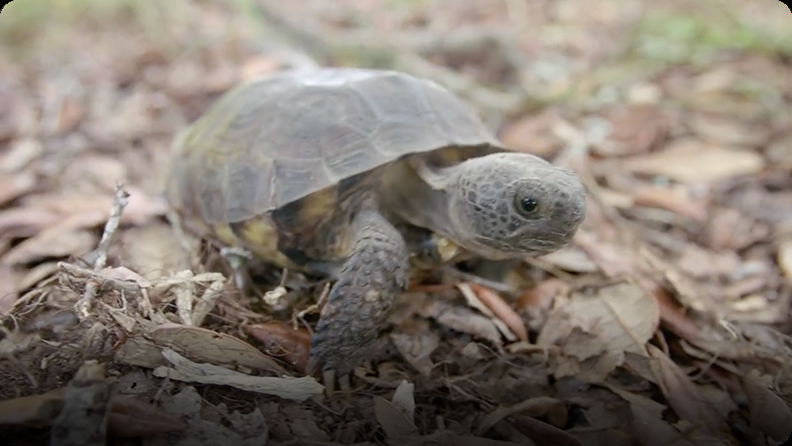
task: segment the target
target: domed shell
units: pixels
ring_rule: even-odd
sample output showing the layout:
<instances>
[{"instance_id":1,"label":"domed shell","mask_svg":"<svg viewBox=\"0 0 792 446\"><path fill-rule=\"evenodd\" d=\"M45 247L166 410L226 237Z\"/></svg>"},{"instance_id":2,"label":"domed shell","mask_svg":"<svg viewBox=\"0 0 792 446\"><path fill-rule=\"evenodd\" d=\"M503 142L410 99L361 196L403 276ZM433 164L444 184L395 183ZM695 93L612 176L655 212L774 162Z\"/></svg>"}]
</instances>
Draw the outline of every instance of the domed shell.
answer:
<instances>
[{"instance_id":1,"label":"domed shell","mask_svg":"<svg viewBox=\"0 0 792 446\"><path fill-rule=\"evenodd\" d=\"M317 69L283 71L236 87L228 92L176 140L171 170L166 193L170 201L186 213L208 224L240 222L290 203L349 178L408 155L453 146L499 145L497 140L471 109L452 93L435 83L399 72L350 68L321 68Z\"/></svg>"}]
</instances>

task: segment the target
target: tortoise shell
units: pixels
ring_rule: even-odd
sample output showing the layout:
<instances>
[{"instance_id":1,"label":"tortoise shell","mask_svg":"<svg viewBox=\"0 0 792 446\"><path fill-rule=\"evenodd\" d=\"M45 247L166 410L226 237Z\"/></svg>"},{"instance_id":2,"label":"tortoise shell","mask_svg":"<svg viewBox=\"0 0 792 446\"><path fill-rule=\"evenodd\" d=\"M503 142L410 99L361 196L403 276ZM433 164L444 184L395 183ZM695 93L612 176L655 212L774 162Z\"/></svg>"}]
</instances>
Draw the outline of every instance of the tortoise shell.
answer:
<instances>
[{"instance_id":1,"label":"tortoise shell","mask_svg":"<svg viewBox=\"0 0 792 446\"><path fill-rule=\"evenodd\" d=\"M225 93L212 107L176 139L170 175L165 194L171 204L193 227L213 234L224 243L248 248L282 265L294 266L277 251L283 250L274 240L283 236L283 225L273 224L270 213L291 204L300 215L289 216L289 225L302 225L320 216L337 204L338 195L331 190L346 180L363 176L408 155L433 153L455 162L476 154L504 150L472 109L449 91L432 81L393 71L350 68L321 68L317 69L282 71L238 86ZM414 175L394 187L405 187L421 179Z\"/></svg>"}]
</instances>

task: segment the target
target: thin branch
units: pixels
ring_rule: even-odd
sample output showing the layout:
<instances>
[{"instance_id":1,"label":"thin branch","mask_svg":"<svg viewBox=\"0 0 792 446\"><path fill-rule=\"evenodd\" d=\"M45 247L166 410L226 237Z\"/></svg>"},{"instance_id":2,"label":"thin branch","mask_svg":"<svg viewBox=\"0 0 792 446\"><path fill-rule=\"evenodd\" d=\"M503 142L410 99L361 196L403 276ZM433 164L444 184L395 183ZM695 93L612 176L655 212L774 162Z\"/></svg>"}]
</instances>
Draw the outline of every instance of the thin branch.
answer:
<instances>
[{"instance_id":1,"label":"thin branch","mask_svg":"<svg viewBox=\"0 0 792 446\"><path fill-rule=\"evenodd\" d=\"M111 241L119 225L121 215L128 202L129 194L120 184L116 185L114 203L97 249L98 255L93 268L94 272L99 272L106 266L108 253ZM80 320L86 319L90 314L92 302L95 297L98 287L98 282L91 281L87 283L83 296L75 305L75 309Z\"/></svg>"}]
</instances>

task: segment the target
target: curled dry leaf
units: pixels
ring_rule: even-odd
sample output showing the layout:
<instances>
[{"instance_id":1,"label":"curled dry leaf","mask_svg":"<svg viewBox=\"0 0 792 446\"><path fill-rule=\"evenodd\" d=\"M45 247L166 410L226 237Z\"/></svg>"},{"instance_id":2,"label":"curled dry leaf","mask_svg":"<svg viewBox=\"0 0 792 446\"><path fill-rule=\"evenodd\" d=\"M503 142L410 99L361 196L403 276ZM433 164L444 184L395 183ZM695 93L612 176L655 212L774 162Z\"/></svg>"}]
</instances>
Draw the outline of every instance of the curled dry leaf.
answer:
<instances>
[{"instance_id":1,"label":"curled dry leaf","mask_svg":"<svg viewBox=\"0 0 792 446\"><path fill-rule=\"evenodd\" d=\"M518 340L527 342L528 336L526 327L519 315L513 310L511 306L502 299L496 292L478 284L470 283L467 285L474 291L481 302L491 311L494 316L498 318L516 335Z\"/></svg>"},{"instance_id":2,"label":"curled dry leaf","mask_svg":"<svg viewBox=\"0 0 792 446\"><path fill-rule=\"evenodd\" d=\"M31 173L25 172L15 175L10 175L0 174L0 206L4 205L33 190L36 185L36 177Z\"/></svg>"},{"instance_id":3,"label":"curled dry leaf","mask_svg":"<svg viewBox=\"0 0 792 446\"><path fill-rule=\"evenodd\" d=\"M3 258L4 263L15 265L27 263L46 258L54 258L83 255L95 246L97 239L93 233L83 230L56 226L42 232L34 237L25 240L8 251Z\"/></svg>"},{"instance_id":4,"label":"curled dry leaf","mask_svg":"<svg viewBox=\"0 0 792 446\"><path fill-rule=\"evenodd\" d=\"M190 257L191 253L184 249L176 236L172 227L165 223L154 220L141 226L131 228L119 234L119 244L123 252L124 264L133 270L138 271L149 280L155 280L190 268Z\"/></svg>"},{"instance_id":5,"label":"curled dry leaf","mask_svg":"<svg viewBox=\"0 0 792 446\"><path fill-rule=\"evenodd\" d=\"M782 272L787 279L792 281L792 238L786 238L779 243L777 255L777 260L780 268Z\"/></svg>"},{"instance_id":6,"label":"curled dry leaf","mask_svg":"<svg viewBox=\"0 0 792 446\"><path fill-rule=\"evenodd\" d=\"M420 435L418 429L414 423L396 404L376 395L374 398L374 413L378 422L385 432L388 445L396 446L410 443L416 440Z\"/></svg>"},{"instance_id":7,"label":"curled dry leaf","mask_svg":"<svg viewBox=\"0 0 792 446\"><path fill-rule=\"evenodd\" d=\"M165 348L161 354L171 363L172 367L158 367L153 372L155 376L188 382L217 385L226 385L247 391L278 396L282 398L297 401L303 401L309 398L320 395L324 392L324 386L318 382L312 377L306 376L298 378L292 377L265 377L248 375L219 366L205 363L196 363L188 360L169 348Z\"/></svg>"},{"instance_id":8,"label":"curled dry leaf","mask_svg":"<svg viewBox=\"0 0 792 446\"><path fill-rule=\"evenodd\" d=\"M182 353L195 361L232 366L240 365L257 370L268 370L281 374L286 372L279 364L251 345L233 336L197 327L170 323L159 326L148 333L148 337L159 346L172 348Z\"/></svg>"},{"instance_id":9,"label":"curled dry leaf","mask_svg":"<svg viewBox=\"0 0 792 446\"><path fill-rule=\"evenodd\" d=\"M399 352L406 361L423 375L429 377L435 365L430 357L440 344L440 338L436 331L432 330L426 320L422 319L416 319L416 321L405 327L402 323L401 330L391 333L390 337Z\"/></svg>"},{"instance_id":10,"label":"curled dry leaf","mask_svg":"<svg viewBox=\"0 0 792 446\"><path fill-rule=\"evenodd\" d=\"M766 142L770 135L768 129L749 125L737 119L709 114L703 113L696 113L689 122L691 127L698 136L705 140L715 143L738 146L757 146Z\"/></svg>"},{"instance_id":11,"label":"curled dry leaf","mask_svg":"<svg viewBox=\"0 0 792 446\"><path fill-rule=\"evenodd\" d=\"M17 286L17 276L12 268L8 265L0 264L0 315L6 316L16 302L18 297Z\"/></svg>"},{"instance_id":12,"label":"curled dry leaf","mask_svg":"<svg viewBox=\"0 0 792 446\"><path fill-rule=\"evenodd\" d=\"M708 210L708 204L703 200L695 200L667 188L655 187L640 187L634 193L633 197L634 201L634 205L661 208L692 219L699 222L704 222L707 216Z\"/></svg>"},{"instance_id":13,"label":"curled dry leaf","mask_svg":"<svg viewBox=\"0 0 792 446\"><path fill-rule=\"evenodd\" d=\"M771 390L772 377L762 376L759 371L753 369L743 377L742 382L750 407L752 425L776 441L784 441L789 439L792 434L792 413L787 403Z\"/></svg>"},{"instance_id":14,"label":"curled dry leaf","mask_svg":"<svg viewBox=\"0 0 792 446\"><path fill-rule=\"evenodd\" d=\"M642 157L629 160L624 163L624 167L635 173L649 175L661 176L685 183L708 183L760 172L765 166L765 161L760 155L752 151L732 149L709 145L702 141L695 139L677 140L664 150Z\"/></svg>"},{"instance_id":15,"label":"curled dry leaf","mask_svg":"<svg viewBox=\"0 0 792 446\"><path fill-rule=\"evenodd\" d=\"M533 259L534 262L546 262L555 267L568 271L578 273L592 273L598 270L597 264L584 252L576 247L570 246L543 256L539 259Z\"/></svg>"},{"instance_id":16,"label":"curled dry leaf","mask_svg":"<svg viewBox=\"0 0 792 446\"><path fill-rule=\"evenodd\" d=\"M276 321L266 323L244 326L244 332L262 344L264 352L268 355L279 358L290 364L301 374L305 373L309 358L310 342L311 335L306 329L294 329L288 324Z\"/></svg>"},{"instance_id":17,"label":"curled dry leaf","mask_svg":"<svg viewBox=\"0 0 792 446\"><path fill-rule=\"evenodd\" d=\"M659 323L659 308L654 298L637 285L625 282L599 288L593 295L581 292L574 293L569 299L558 299L537 339L537 345L547 348L560 345L562 355L557 373L562 376L570 374L586 380L601 381L614 369L624 363L625 352L646 356L646 344L656 331Z\"/></svg>"},{"instance_id":18,"label":"curled dry leaf","mask_svg":"<svg viewBox=\"0 0 792 446\"><path fill-rule=\"evenodd\" d=\"M607 140L595 147L597 153L604 156L614 156L631 155L645 153L664 136L667 128L667 119L654 105L641 104L624 107L620 107L611 112L609 117L611 126L611 130Z\"/></svg>"},{"instance_id":19,"label":"curled dry leaf","mask_svg":"<svg viewBox=\"0 0 792 446\"><path fill-rule=\"evenodd\" d=\"M562 446L584 446L583 442L555 425L537 419L532 417L519 414L515 414L508 417L509 421L521 432L539 444L552 444Z\"/></svg>"},{"instance_id":20,"label":"curled dry leaf","mask_svg":"<svg viewBox=\"0 0 792 446\"><path fill-rule=\"evenodd\" d=\"M496 347L501 348L502 344L500 331L492 319L481 315L466 307L456 306L444 301L434 301L420 310L423 317L430 317L436 319L439 323L457 331L477 336L490 342Z\"/></svg>"},{"instance_id":21,"label":"curled dry leaf","mask_svg":"<svg viewBox=\"0 0 792 446\"><path fill-rule=\"evenodd\" d=\"M565 282L559 279L552 278L543 281L525 292L518 298L516 305L518 310L526 309L531 310L546 310L551 308L555 297L562 294L566 295L570 286Z\"/></svg>"},{"instance_id":22,"label":"curled dry leaf","mask_svg":"<svg viewBox=\"0 0 792 446\"><path fill-rule=\"evenodd\" d=\"M4 156L0 157L0 173L12 173L19 172L43 153L44 147L40 140L29 138L16 139L12 144L10 148Z\"/></svg>"},{"instance_id":23,"label":"curled dry leaf","mask_svg":"<svg viewBox=\"0 0 792 446\"><path fill-rule=\"evenodd\" d=\"M521 414L532 417L547 417L556 421L556 423L563 425L568 417L568 411L563 401L551 397L541 396L526 400L520 403L510 406L500 406L481 420L475 431L476 435L483 435L504 418L514 414Z\"/></svg>"},{"instance_id":24,"label":"curled dry leaf","mask_svg":"<svg viewBox=\"0 0 792 446\"><path fill-rule=\"evenodd\" d=\"M66 392L66 388L60 388L41 394L20 397L3 401L0 401L0 426L4 425L8 426L10 425L45 426L51 424L60 411L63 405L63 399Z\"/></svg>"},{"instance_id":25,"label":"curled dry leaf","mask_svg":"<svg viewBox=\"0 0 792 446\"><path fill-rule=\"evenodd\" d=\"M179 419L165 412L153 405L129 396L120 395L113 399L112 408L108 421L108 430L115 435L124 438L143 437L171 432L184 430L187 426Z\"/></svg>"},{"instance_id":26,"label":"curled dry leaf","mask_svg":"<svg viewBox=\"0 0 792 446\"><path fill-rule=\"evenodd\" d=\"M648 345L648 350L656 365L658 383L670 405L681 419L692 423L701 426L701 433L725 438L729 437L729 426L717 410L709 404L705 398L700 394L696 385L684 371L660 350L652 345Z\"/></svg>"},{"instance_id":27,"label":"curled dry leaf","mask_svg":"<svg viewBox=\"0 0 792 446\"><path fill-rule=\"evenodd\" d=\"M657 302L660 312L661 319L667 328L681 338L689 340L695 340L699 334L699 328L697 324L687 316L671 298L666 290L653 282L647 286L654 296Z\"/></svg>"},{"instance_id":28,"label":"curled dry leaf","mask_svg":"<svg viewBox=\"0 0 792 446\"><path fill-rule=\"evenodd\" d=\"M517 120L508 125L499 138L506 146L542 157L547 158L551 158L556 152L560 146L560 141L552 133L552 129L556 119L552 114L544 114L537 116L527 116Z\"/></svg>"}]
</instances>

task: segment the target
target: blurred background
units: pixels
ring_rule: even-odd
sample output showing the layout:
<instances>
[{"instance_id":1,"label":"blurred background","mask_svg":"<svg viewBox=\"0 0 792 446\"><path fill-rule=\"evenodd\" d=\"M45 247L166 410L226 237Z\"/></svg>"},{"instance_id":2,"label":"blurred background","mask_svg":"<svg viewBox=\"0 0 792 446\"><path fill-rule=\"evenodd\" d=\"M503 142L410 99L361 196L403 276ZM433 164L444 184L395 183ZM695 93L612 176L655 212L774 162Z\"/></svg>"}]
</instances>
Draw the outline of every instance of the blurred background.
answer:
<instances>
[{"instance_id":1,"label":"blurred background","mask_svg":"<svg viewBox=\"0 0 792 446\"><path fill-rule=\"evenodd\" d=\"M571 247L538 261L505 289L515 290L509 305L527 324L533 342L561 345L571 332L548 332L544 324L559 310L551 303L582 287L603 287L626 276L637 278L649 300L623 298L618 314L645 329L647 343L659 325L669 337L665 352L687 372L709 370L718 390L735 388L733 372L748 363L770 376L781 371L777 355L788 355L792 281L792 13L777 0L344 0L223 0L209 1L79 0L15 0L0 13L0 315L25 318L39 309L30 303L67 297L41 292L54 284L59 260L84 256L96 247L119 180L132 193L112 252L114 261L152 280L187 263L165 239L169 229L153 223L165 213L160 194L173 137L201 114L220 94L240 82L293 66L335 65L396 69L436 80L471 103L505 144L577 170L589 190L588 217ZM589 370L591 383L614 370L557 364L556 376ZM500 403L497 382L469 391L494 404ZM219 307L226 320L239 320L237 304L227 302ZM620 343L601 332L602 347L596 355ZM775 390L792 395L788 371ZM215 329L236 333L236 325L213 321ZM718 352L720 369L713 373L707 355ZM684 413L672 387L662 392ZM28 382L20 378L19 393L33 392ZM582 364L591 357L566 351ZM676 389L690 397L690 388Z\"/></svg>"}]
</instances>

